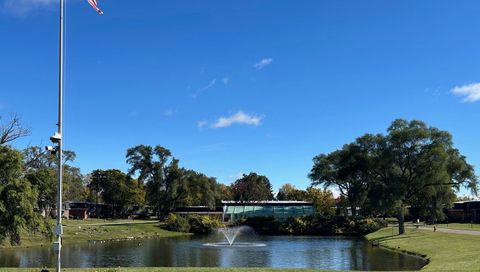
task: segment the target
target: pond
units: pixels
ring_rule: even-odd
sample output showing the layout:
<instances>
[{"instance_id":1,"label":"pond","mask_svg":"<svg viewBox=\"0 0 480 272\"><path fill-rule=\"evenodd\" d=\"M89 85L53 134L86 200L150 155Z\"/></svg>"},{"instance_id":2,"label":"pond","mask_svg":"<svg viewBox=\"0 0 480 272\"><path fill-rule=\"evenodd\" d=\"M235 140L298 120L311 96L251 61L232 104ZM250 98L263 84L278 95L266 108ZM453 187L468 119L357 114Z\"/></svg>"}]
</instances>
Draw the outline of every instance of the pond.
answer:
<instances>
[{"instance_id":1,"label":"pond","mask_svg":"<svg viewBox=\"0 0 480 272\"><path fill-rule=\"evenodd\" d=\"M217 242L223 239L218 235L198 236L178 238L163 238L144 240L134 240L103 242L88 242L71 245L64 245L62 255L62 262L64 267L187 267L262 267L285 268L305 268L347 270L417 270L427 263L423 259L371 246L363 238L341 237L270 236L258 236L239 239L243 242L254 242L265 246L243 247L234 247L222 246L218 247L204 246L208 243ZM13 249L0 251L0 267L39 267L48 266L53 267L55 263L55 256L51 247L41 247L37 248Z\"/></svg>"}]
</instances>

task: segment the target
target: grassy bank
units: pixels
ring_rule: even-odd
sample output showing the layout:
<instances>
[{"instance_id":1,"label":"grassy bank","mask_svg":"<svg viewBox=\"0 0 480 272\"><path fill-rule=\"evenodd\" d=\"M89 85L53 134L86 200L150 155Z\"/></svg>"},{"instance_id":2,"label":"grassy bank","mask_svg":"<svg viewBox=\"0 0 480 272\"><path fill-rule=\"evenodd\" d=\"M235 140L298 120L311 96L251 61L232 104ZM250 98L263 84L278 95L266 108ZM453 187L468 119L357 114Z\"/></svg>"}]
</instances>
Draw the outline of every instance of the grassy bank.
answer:
<instances>
[{"instance_id":1,"label":"grassy bank","mask_svg":"<svg viewBox=\"0 0 480 272\"><path fill-rule=\"evenodd\" d=\"M429 271L480 271L480 260L479 256L480 248L480 236L452 234L413 229L407 229L406 235L398 235L398 229L388 227L366 236L369 241L378 241L381 246L395 250L409 252L426 258L431 262L422 270Z\"/></svg>"},{"instance_id":2,"label":"grassy bank","mask_svg":"<svg viewBox=\"0 0 480 272\"><path fill-rule=\"evenodd\" d=\"M91 219L83 220L75 220L71 219L67 220L63 219L62 223L64 226L68 226L89 225L104 225L118 224L139 223L154 223L159 221L157 220L144 220L134 219L136 220L130 219L105 219L89 218ZM56 221L52 219L51 222L52 225L56 224Z\"/></svg>"},{"instance_id":3,"label":"grassy bank","mask_svg":"<svg viewBox=\"0 0 480 272\"><path fill-rule=\"evenodd\" d=\"M98 269L64 269L61 271L72 272L81 272L85 271L90 272L207 272L211 271L216 272L281 272L313 272L319 270L303 269L279 269L257 268L102 268ZM11 272L38 272L40 269L22 269L16 268L10 269L0 268L0 271Z\"/></svg>"},{"instance_id":4,"label":"grassy bank","mask_svg":"<svg viewBox=\"0 0 480 272\"><path fill-rule=\"evenodd\" d=\"M185 235L185 233L167 231L160 228L160 224L156 222L135 221L134 223L125 221L110 221L100 220L78 221L69 220L65 222L63 239L63 243L66 244L84 241L100 241L124 239L137 239L153 237L171 237ZM21 247L44 246L50 246L52 242L38 234L25 232L22 236L22 242ZM0 248L13 248L6 239L0 246Z\"/></svg>"}]
</instances>

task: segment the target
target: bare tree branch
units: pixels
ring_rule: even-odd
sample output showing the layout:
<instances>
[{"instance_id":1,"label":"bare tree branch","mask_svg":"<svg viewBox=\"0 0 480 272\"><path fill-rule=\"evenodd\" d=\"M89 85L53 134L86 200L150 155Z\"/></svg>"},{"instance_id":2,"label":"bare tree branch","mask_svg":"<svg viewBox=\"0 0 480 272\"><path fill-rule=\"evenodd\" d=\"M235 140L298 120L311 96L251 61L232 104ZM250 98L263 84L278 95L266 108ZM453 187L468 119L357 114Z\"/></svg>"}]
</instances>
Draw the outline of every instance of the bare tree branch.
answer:
<instances>
[{"instance_id":1,"label":"bare tree branch","mask_svg":"<svg viewBox=\"0 0 480 272\"><path fill-rule=\"evenodd\" d=\"M26 128L21 125L21 119L15 114L13 115L12 115L9 121L8 121L4 124L0 124L0 145L4 145L9 142L16 140L16 139L30 135L31 132L30 129Z\"/></svg>"}]
</instances>

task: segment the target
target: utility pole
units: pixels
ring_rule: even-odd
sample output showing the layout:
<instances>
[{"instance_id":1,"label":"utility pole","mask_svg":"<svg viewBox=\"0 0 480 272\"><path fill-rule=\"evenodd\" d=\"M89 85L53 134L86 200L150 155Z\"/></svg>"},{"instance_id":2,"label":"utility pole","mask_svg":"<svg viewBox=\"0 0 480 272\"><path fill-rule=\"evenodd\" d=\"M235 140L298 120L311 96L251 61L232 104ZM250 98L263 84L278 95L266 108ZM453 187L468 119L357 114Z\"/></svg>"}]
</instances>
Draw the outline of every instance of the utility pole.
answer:
<instances>
[{"instance_id":1,"label":"utility pole","mask_svg":"<svg viewBox=\"0 0 480 272\"><path fill-rule=\"evenodd\" d=\"M58 164L57 162L58 168L57 199L57 222L54 231L56 239L53 244L57 259L56 271L61 272L61 259L62 237L63 233L62 220L63 215L62 210L62 204L63 166L63 143L62 145L63 137L63 104L64 82L64 38L65 31L64 29L65 25L64 21L65 11L65 0L59 0L59 46L58 91L58 116L57 131L50 139L55 146L47 146L46 149L57 156ZM97 6L97 0L88 0L88 3L100 14L104 14Z\"/></svg>"},{"instance_id":2,"label":"utility pole","mask_svg":"<svg viewBox=\"0 0 480 272\"><path fill-rule=\"evenodd\" d=\"M62 219L63 215L62 210L62 200L63 170L63 148L62 144L63 100L64 74L64 18L65 0L60 0L59 3L60 7L59 22L59 66L58 89L58 115L57 132L50 138L53 143L57 144L55 151L58 161L58 172L57 195L57 223L54 229L54 233L56 237L56 241L54 241L54 250L57 256L56 272L61 272L61 258L62 236L63 232L62 223Z\"/></svg>"}]
</instances>

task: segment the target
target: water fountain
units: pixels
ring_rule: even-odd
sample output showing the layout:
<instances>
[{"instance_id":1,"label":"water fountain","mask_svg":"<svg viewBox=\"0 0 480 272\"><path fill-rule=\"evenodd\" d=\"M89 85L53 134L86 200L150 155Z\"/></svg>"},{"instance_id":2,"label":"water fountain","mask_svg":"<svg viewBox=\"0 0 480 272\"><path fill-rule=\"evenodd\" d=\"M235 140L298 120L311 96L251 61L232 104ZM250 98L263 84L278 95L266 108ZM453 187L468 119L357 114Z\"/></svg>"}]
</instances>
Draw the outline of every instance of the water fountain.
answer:
<instances>
[{"instance_id":1,"label":"water fountain","mask_svg":"<svg viewBox=\"0 0 480 272\"><path fill-rule=\"evenodd\" d=\"M262 247L267 245L263 243L241 242L236 242L237 237L244 235L251 235L253 232L252 228L247 226L242 226L238 227L231 227L221 228L217 231L222 234L227 241L226 242L208 243L203 244L204 246L221 247Z\"/></svg>"}]
</instances>

